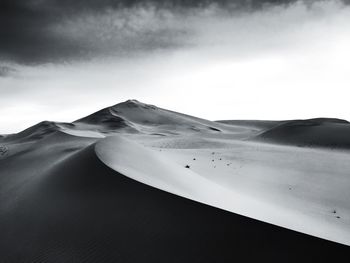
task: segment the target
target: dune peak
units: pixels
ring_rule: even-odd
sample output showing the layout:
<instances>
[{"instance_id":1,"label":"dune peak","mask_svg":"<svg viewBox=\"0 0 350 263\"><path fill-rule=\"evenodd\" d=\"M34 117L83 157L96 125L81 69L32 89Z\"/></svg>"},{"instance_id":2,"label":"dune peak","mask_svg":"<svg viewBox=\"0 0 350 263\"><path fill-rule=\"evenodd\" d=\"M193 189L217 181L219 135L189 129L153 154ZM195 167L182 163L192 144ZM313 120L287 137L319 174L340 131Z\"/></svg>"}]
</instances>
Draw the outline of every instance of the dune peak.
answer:
<instances>
[{"instance_id":1,"label":"dune peak","mask_svg":"<svg viewBox=\"0 0 350 263\"><path fill-rule=\"evenodd\" d=\"M135 99L130 99L123 102L116 104L115 105L110 107L110 108L114 110L130 108L134 108L149 109L157 109L157 107L153 105L144 103L139 101Z\"/></svg>"}]
</instances>

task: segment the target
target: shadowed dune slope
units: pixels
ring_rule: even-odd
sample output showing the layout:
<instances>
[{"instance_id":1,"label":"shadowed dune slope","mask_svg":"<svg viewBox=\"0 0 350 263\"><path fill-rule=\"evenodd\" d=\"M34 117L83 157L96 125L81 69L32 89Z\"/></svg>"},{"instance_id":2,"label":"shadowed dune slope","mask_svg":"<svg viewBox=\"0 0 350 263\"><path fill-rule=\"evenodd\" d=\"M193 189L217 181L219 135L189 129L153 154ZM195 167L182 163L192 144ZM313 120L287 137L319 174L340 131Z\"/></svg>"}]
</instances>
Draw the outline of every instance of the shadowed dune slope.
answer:
<instances>
[{"instance_id":1,"label":"shadowed dune slope","mask_svg":"<svg viewBox=\"0 0 350 263\"><path fill-rule=\"evenodd\" d=\"M62 123L47 121L43 121L39 123L20 132L16 134L11 134L6 136L3 140L5 142L16 142L18 143L23 142L36 141L41 139L62 129L63 128L73 128L74 126L73 124L69 123Z\"/></svg>"},{"instance_id":2,"label":"shadowed dune slope","mask_svg":"<svg viewBox=\"0 0 350 263\"><path fill-rule=\"evenodd\" d=\"M264 131L255 137L253 138L263 141L292 145L303 147L321 147L345 149L350 149L350 123L344 120L327 118L315 118L317 119L299 120L285 121L278 125Z\"/></svg>"},{"instance_id":3,"label":"shadowed dune slope","mask_svg":"<svg viewBox=\"0 0 350 263\"><path fill-rule=\"evenodd\" d=\"M95 154L94 145L90 145L47 169L23 190L23 197L11 208L1 210L0 223L1 238L0 243L0 262L192 262L316 262L334 262L348 255L348 247L264 223L179 197L148 186L128 178L112 170L102 163Z\"/></svg>"}]
</instances>

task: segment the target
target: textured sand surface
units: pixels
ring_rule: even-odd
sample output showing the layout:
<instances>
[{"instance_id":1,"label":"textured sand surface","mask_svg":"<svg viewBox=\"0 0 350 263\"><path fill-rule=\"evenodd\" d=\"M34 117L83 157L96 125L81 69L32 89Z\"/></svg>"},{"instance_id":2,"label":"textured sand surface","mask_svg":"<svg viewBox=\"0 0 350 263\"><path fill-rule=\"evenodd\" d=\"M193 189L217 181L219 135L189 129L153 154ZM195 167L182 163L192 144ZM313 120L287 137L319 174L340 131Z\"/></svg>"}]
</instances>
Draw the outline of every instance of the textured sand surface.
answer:
<instances>
[{"instance_id":1,"label":"textured sand surface","mask_svg":"<svg viewBox=\"0 0 350 263\"><path fill-rule=\"evenodd\" d=\"M213 122L162 109L135 101L128 101L105 109L72 123L42 122L20 133L0 137L0 254L1 262L220 262L265 260L271 262L333 262L347 255L350 242L350 188L347 122L333 119L320 119L301 121L227 121Z\"/></svg>"}]
</instances>

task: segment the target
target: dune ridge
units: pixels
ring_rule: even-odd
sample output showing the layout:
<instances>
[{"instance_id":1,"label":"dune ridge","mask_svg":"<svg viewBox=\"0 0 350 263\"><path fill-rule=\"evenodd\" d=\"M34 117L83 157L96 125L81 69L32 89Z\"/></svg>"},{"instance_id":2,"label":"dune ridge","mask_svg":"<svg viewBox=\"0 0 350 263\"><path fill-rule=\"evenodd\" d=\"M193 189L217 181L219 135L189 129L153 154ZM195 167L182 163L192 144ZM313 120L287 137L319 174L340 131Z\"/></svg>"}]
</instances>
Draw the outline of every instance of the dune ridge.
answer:
<instances>
[{"instance_id":1,"label":"dune ridge","mask_svg":"<svg viewBox=\"0 0 350 263\"><path fill-rule=\"evenodd\" d=\"M109 168L97 157L94 143L84 147L53 165L49 165L41 175L27 184L22 198L10 209L1 212L0 223L2 234L0 242L0 254L3 262L151 262L159 261L174 262L203 262L244 260L255 261L264 258L278 263L281 257L288 255L285 262L306 261L323 261L339 259L347 253L347 247L254 220L173 195L131 179Z\"/></svg>"},{"instance_id":2,"label":"dune ridge","mask_svg":"<svg viewBox=\"0 0 350 263\"><path fill-rule=\"evenodd\" d=\"M107 165L117 171L135 180L165 191L193 200L236 213L298 231L344 244L350 245L350 232L344 230L344 225L326 221L322 218L313 217L295 209L294 210L262 201L244 194L240 190L230 188L229 185L224 186L217 181L215 176L207 177L202 176L190 169L184 169L184 167L163 156L161 152L148 149L120 136L112 136L98 142L96 145L97 156Z\"/></svg>"},{"instance_id":3,"label":"dune ridge","mask_svg":"<svg viewBox=\"0 0 350 263\"><path fill-rule=\"evenodd\" d=\"M134 100L130 100L104 109L72 123L42 122L17 134L7 135L0 138L0 222L0 257L3 262L218 262L267 260L273 262L321 262L340 260L347 255L350 242L350 201L349 186L350 156L348 152L348 122L336 119L320 119L281 121L210 121L163 109Z\"/></svg>"}]
</instances>

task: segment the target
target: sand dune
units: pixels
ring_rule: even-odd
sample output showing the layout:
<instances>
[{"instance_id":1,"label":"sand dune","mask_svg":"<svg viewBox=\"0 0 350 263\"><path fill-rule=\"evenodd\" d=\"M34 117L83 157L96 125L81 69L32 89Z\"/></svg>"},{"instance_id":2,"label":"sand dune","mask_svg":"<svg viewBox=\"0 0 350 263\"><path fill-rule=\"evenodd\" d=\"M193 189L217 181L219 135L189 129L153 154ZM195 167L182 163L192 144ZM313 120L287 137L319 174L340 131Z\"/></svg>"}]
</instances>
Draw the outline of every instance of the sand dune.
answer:
<instances>
[{"instance_id":1,"label":"sand dune","mask_svg":"<svg viewBox=\"0 0 350 263\"><path fill-rule=\"evenodd\" d=\"M73 127L73 124L67 123L59 123L48 121L43 121L23 131L16 134L11 134L6 136L4 139L5 143L7 141L15 142L36 141L43 138L48 135L53 133L61 129L61 127Z\"/></svg>"},{"instance_id":2,"label":"sand dune","mask_svg":"<svg viewBox=\"0 0 350 263\"><path fill-rule=\"evenodd\" d=\"M19 133L1 138L0 169L0 257L2 262L220 262L265 260L271 262L333 262L347 255L350 242L349 170L350 166L346 132L348 124L344 121L325 119L277 122L249 121L226 121L214 122L170 111L132 100L107 108L72 123L43 122ZM309 144L312 133L324 144ZM301 147L297 141L308 147Z\"/></svg>"},{"instance_id":3,"label":"sand dune","mask_svg":"<svg viewBox=\"0 0 350 263\"><path fill-rule=\"evenodd\" d=\"M347 248L340 245L277 227L211 207L170 194L129 179L104 165L95 154L94 145L90 145L60 161L48 166L42 173L23 185L21 197L11 206L4 210L0 219L2 234L0 252L3 262L123 262L204 262L241 260L254 261L264 259L279 262L280 258L289 255L287 261L325 261L340 258L347 253ZM57 154L49 159L57 158Z\"/></svg>"},{"instance_id":4,"label":"sand dune","mask_svg":"<svg viewBox=\"0 0 350 263\"><path fill-rule=\"evenodd\" d=\"M125 131L128 133L157 134L170 135L176 135L202 132L203 133L215 133L231 131L245 131L246 127L233 127L222 123L214 122L175 112L156 107L157 106L145 104L136 100L128 100L128 101L111 106L86 117L78 120L73 123L87 127L97 125L99 131L103 127L104 131L110 131L114 132L117 128L118 131Z\"/></svg>"},{"instance_id":5,"label":"sand dune","mask_svg":"<svg viewBox=\"0 0 350 263\"><path fill-rule=\"evenodd\" d=\"M284 123L284 121L276 121L258 120L219 120L221 121L217 121L217 122L231 125L245 127L249 127L254 129L258 131L264 131L268 129L270 129L282 123Z\"/></svg>"},{"instance_id":6,"label":"sand dune","mask_svg":"<svg viewBox=\"0 0 350 263\"><path fill-rule=\"evenodd\" d=\"M327 118L316 118L318 119L301 120L285 121L278 125L264 131L256 137L257 139L265 141L275 142L285 144L293 145L301 147L321 147L350 149L350 138L349 134L350 130L350 123L344 120Z\"/></svg>"},{"instance_id":7,"label":"sand dune","mask_svg":"<svg viewBox=\"0 0 350 263\"><path fill-rule=\"evenodd\" d=\"M347 179L347 174L338 173L336 178L332 178L331 174L321 174L317 176L313 164L322 160L325 165L330 165L334 158L328 155L312 154L314 160L310 160L310 166L304 164L303 172L296 171L295 164L290 165L273 160L283 155L274 153L273 149L263 148L264 160L259 160L260 152L244 149L248 163L242 170L246 170L245 178L237 178L238 171L230 169L224 164L229 158L237 156L236 150L230 149L215 149L216 153L214 157L210 149L201 149L201 153L192 150L180 151L173 151L167 148L162 151L151 150L118 136L111 136L97 143L97 153L101 160L115 170L135 180L169 192L226 210L305 233L346 244L350 244L350 232L348 228L350 213L350 208L346 201L350 199L347 189L350 185ZM186 158L192 164L188 169L179 163ZM349 161L349 156L337 156L337 160ZM287 153L284 155L298 161L293 150L293 154ZM310 159L310 154L300 151L299 155ZM348 165L337 165L345 171L350 169ZM188 154L198 157L195 162L189 158ZM210 169L208 164L217 163L215 169ZM334 216L333 210L337 210L341 218ZM313 189L316 184L327 189ZM244 181L251 185L245 186L239 185ZM254 189L254 193L248 194L248 188ZM280 199L267 201L272 196ZM327 167L322 167L323 171L327 173ZM232 161L230 166L235 166L236 162ZM308 194L303 193L304 189L308 189ZM282 168L284 175L280 175ZM260 184L258 187L251 184ZM274 166L269 162L275 162ZM253 156L254 161L250 160ZM264 178L260 177L265 174Z\"/></svg>"}]
</instances>

